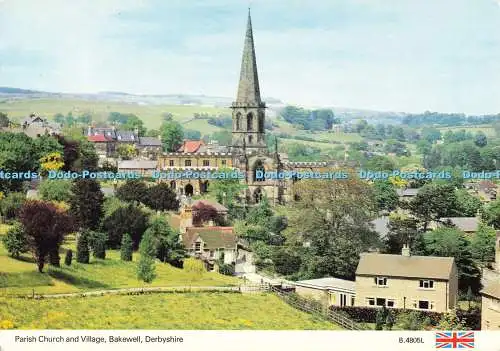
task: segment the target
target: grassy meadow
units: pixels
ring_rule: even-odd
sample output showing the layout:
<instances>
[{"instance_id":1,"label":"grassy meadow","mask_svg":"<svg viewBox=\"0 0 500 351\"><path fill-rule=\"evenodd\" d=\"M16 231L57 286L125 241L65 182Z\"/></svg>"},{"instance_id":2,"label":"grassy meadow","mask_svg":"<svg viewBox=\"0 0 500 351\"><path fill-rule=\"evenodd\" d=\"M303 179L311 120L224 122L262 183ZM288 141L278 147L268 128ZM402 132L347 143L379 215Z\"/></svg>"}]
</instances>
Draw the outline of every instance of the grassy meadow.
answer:
<instances>
[{"instance_id":1,"label":"grassy meadow","mask_svg":"<svg viewBox=\"0 0 500 351\"><path fill-rule=\"evenodd\" d=\"M169 112L173 114L173 118L180 122L187 121L192 118L194 113L198 113L219 114L223 113L230 114L230 109L218 108L207 106L181 105L143 105L132 103L104 101L70 100L71 99L32 99L28 100L9 100L0 104L0 111L7 113L9 117L13 117L19 119L23 118L34 112L47 117L51 118L58 113L66 114L71 111L76 116L82 113L91 113L96 121L105 121L110 112L131 113L135 114L141 118L148 129L158 129L162 122L162 113Z\"/></svg>"},{"instance_id":2,"label":"grassy meadow","mask_svg":"<svg viewBox=\"0 0 500 351\"><path fill-rule=\"evenodd\" d=\"M240 284L241 280L214 272L206 272L199 280L192 280L191 275L181 269L175 268L168 264L157 262L156 267L157 278L150 285L146 285L138 280L136 276L136 264L139 253L134 253L133 262L124 262L120 260L120 252L115 250L107 250L105 260L91 258L90 264L81 264L76 262L75 241L70 239L63 245L62 252L70 248L74 251L72 266L64 266L64 252L61 256L61 268L57 268L46 265L43 273L38 273L37 268L30 254L25 254L19 259L14 259L8 255L2 243L0 243L0 296L25 295L32 294L33 290L38 294L68 293L95 290L152 286L185 286L189 285L206 286L231 286ZM8 227L4 225L0 226L1 233L5 233Z\"/></svg>"},{"instance_id":3,"label":"grassy meadow","mask_svg":"<svg viewBox=\"0 0 500 351\"><path fill-rule=\"evenodd\" d=\"M12 322L11 327L18 329L142 329L213 330L250 329L259 330L317 330L340 329L336 325L309 314L294 309L272 294L205 293L185 293L181 294L162 294L123 296L111 296L56 299L52 300L0 299L0 319Z\"/></svg>"}]
</instances>

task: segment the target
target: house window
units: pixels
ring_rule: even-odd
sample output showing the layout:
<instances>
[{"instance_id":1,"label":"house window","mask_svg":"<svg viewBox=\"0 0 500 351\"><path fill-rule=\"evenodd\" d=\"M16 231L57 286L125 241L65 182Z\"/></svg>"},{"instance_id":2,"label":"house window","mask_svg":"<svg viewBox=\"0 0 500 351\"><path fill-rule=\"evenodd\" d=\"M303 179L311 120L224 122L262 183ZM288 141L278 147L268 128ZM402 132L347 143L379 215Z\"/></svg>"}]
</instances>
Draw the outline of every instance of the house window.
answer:
<instances>
[{"instance_id":1,"label":"house window","mask_svg":"<svg viewBox=\"0 0 500 351\"><path fill-rule=\"evenodd\" d=\"M186 167L190 167L191 165L191 160L185 160L185 165Z\"/></svg>"},{"instance_id":2,"label":"house window","mask_svg":"<svg viewBox=\"0 0 500 351\"><path fill-rule=\"evenodd\" d=\"M430 280L420 280L420 288L427 289L433 289L434 285L434 281Z\"/></svg>"},{"instance_id":3,"label":"house window","mask_svg":"<svg viewBox=\"0 0 500 351\"><path fill-rule=\"evenodd\" d=\"M195 245L195 252L201 252L201 242L196 242Z\"/></svg>"},{"instance_id":4,"label":"house window","mask_svg":"<svg viewBox=\"0 0 500 351\"><path fill-rule=\"evenodd\" d=\"M226 165L226 160L221 160L221 163L223 166Z\"/></svg>"},{"instance_id":5,"label":"house window","mask_svg":"<svg viewBox=\"0 0 500 351\"><path fill-rule=\"evenodd\" d=\"M367 298L367 304L370 306L374 306L375 304L375 299L373 298Z\"/></svg>"},{"instance_id":6,"label":"house window","mask_svg":"<svg viewBox=\"0 0 500 351\"><path fill-rule=\"evenodd\" d=\"M215 257L215 253L214 250L210 250L210 258L214 258Z\"/></svg>"},{"instance_id":7,"label":"house window","mask_svg":"<svg viewBox=\"0 0 500 351\"><path fill-rule=\"evenodd\" d=\"M435 309L434 308L434 302L429 301L425 300L419 300L417 306L418 309L429 310Z\"/></svg>"},{"instance_id":8,"label":"house window","mask_svg":"<svg viewBox=\"0 0 500 351\"><path fill-rule=\"evenodd\" d=\"M203 165L204 167L208 167L210 164L209 160L203 160Z\"/></svg>"},{"instance_id":9,"label":"house window","mask_svg":"<svg viewBox=\"0 0 500 351\"><path fill-rule=\"evenodd\" d=\"M395 304L394 300L388 299L387 302L387 307L389 307L393 308L395 305Z\"/></svg>"},{"instance_id":10,"label":"house window","mask_svg":"<svg viewBox=\"0 0 500 351\"><path fill-rule=\"evenodd\" d=\"M351 306L354 306L355 302L355 297L353 296L351 296Z\"/></svg>"},{"instance_id":11,"label":"house window","mask_svg":"<svg viewBox=\"0 0 500 351\"><path fill-rule=\"evenodd\" d=\"M385 306L386 304L386 299L384 298L377 298L376 301L376 305L379 306Z\"/></svg>"},{"instance_id":12,"label":"house window","mask_svg":"<svg viewBox=\"0 0 500 351\"><path fill-rule=\"evenodd\" d=\"M174 160L169 160L169 166L172 167L174 166Z\"/></svg>"},{"instance_id":13,"label":"house window","mask_svg":"<svg viewBox=\"0 0 500 351\"><path fill-rule=\"evenodd\" d=\"M386 286L387 284L387 278L381 277L375 277L374 280L375 280L375 284L378 286Z\"/></svg>"}]
</instances>

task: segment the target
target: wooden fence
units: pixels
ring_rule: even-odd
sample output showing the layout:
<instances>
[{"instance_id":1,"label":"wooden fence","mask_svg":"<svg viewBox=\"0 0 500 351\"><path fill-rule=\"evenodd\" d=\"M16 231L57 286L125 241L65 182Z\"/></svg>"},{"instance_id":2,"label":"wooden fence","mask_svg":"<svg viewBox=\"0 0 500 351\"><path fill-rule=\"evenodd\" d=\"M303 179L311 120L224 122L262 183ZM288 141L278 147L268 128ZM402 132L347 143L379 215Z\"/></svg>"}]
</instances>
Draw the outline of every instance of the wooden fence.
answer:
<instances>
[{"instance_id":1,"label":"wooden fence","mask_svg":"<svg viewBox=\"0 0 500 351\"><path fill-rule=\"evenodd\" d=\"M369 329L355 322L351 319L342 314L330 310L316 303L312 303L306 299L298 296L295 293L285 292L275 286L269 285L269 290L291 306L299 310L319 316L335 323L348 330L366 330Z\"/></svg>"}]
</instances>

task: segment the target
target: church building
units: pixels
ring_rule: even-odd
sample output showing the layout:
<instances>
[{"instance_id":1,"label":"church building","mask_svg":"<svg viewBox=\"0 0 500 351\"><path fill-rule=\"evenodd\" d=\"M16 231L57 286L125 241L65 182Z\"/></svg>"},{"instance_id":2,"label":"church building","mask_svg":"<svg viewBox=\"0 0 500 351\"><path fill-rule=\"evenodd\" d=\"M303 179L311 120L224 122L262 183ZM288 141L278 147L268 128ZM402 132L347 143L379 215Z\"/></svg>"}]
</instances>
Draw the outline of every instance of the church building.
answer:
<instances>
[{"instance_id":1,"label":"church building","mask_svg":"<svg viewBox=\"0 0 500 351\"><path fill-rule=\"evenodd\" d=\"M327 162L290 162L282 155L277 152L277 147L272 151L267 150L265 130L266 105L261 98L251 18L249 11L243 50L240 75L236 99L231 105L232 113L232 140L231 145L225 146L210 144L206 145L202 142L186 141L177 153L164 153L158 160L158 168L163 171L180 171L184 170L203 171L231 168L236 169L246 175L241 181L247 185L246 194L242 194L243 200L250 204L258 203L265 195L269 200L271 204L281 204L293 198L292 187L293 180L264 179L257 177L258 171L309 170L327 170ZM210 180L198 179L179 179L170 181L171 186L176 189L178 194L190 196L201 194L209 190Z\"/></svg>"}]
</instances>

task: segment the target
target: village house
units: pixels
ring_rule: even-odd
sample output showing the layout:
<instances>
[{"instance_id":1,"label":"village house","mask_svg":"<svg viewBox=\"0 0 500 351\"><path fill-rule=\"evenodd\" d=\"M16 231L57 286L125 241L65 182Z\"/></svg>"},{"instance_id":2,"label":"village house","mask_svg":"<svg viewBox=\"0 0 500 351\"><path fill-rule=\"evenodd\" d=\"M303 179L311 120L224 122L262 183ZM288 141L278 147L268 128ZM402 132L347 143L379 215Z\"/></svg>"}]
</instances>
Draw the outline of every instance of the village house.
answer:
<instances>
[{"instance_id":1,"label":"village house","mask_svg":"<svg viewBox=\"0 0 500 351\"><path fill-rule=\"evenodd\" d=\"M146 160L123 160L118 162L118 172L133 172L138 174L142 177L151 177L154 170L155 172L157 164L156 161Z\"/></svg>"},{"instance_id":2,"label":"village house","mask_svg":"<svg viewBox=\"0 0 500 351\"><path fill-rule=\"evenodd\" d=\"M435 222L431 222L428 229L436 229L445 225L450 224L460 230L467 234L471 235L477 232L480 223L480 219L476 217L444 217L439 219L439 223Z\"/></svg>"},{"instance_id":3,"label":"village house","mask_svg":"<svg viewBox=\"0 0 500 351\"><path fill-rule=\"evenodd\" d=\"M10 125L7 127L0 127L0 131L4 131L14 133L23 133L31 138L36 138L45 135L57 135L61 134L61 125L57 123L49 121L47 119L40 116L33 113L26 117L19 123L10 122Z\"/></svg>"},{"instance_id":4,"label":"village house","mask_svg":"<svg viewBox=\"0 0 500 351\"><path fill-rule=\"evenodd\" d=\"M438 312L446 312L454 308L457 302L458 286L457 268L453 257L441 257L411 256L409 247L405 246L401 255L397 255L373 253L362 253L356 272L355 292L356 290L355 306L366 307L375 307L400 308Z\"/></svg>"},{"instance_id":5,"label":"village house","mask_svg":"<svg viewBox=\"0 0 500 351\"><path fill-rule=\"evenodd\" d=\"M495 249L495 263L492 271L487 270L483 270L483 282L484 288L481 292L482 297L481 304L481 330L500 330L500 231L497 231Z\"/></svg>"},{"instance_id":6,"label":"village house","mask_svg":"<svg viewBox=\"0 0 500 351\"><path fill-rule=\"evenodd\" d=\"M139 142L136 146L139 156L152 160L156 160L158 156L162 153L163 147L162 143L160 138L148 137L139 137Z\"/></svg>"},{"instance_id":7,"label":"village house","mask_svg":"<svg viewBox=\"0 0 500 351\"><path fill-rule=\"evenodd\" d=\"M355 300L355 282L347 280L329 277L324 278L298 281L293 283L296 293L301 296L312 298L319 301L326 306L337 306L341 307L348 306L354 306Z\"/></svg>"}]
</instances>

